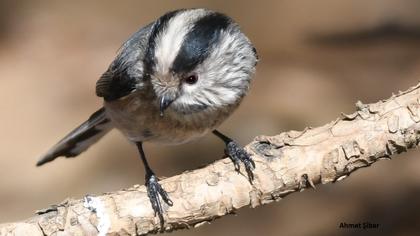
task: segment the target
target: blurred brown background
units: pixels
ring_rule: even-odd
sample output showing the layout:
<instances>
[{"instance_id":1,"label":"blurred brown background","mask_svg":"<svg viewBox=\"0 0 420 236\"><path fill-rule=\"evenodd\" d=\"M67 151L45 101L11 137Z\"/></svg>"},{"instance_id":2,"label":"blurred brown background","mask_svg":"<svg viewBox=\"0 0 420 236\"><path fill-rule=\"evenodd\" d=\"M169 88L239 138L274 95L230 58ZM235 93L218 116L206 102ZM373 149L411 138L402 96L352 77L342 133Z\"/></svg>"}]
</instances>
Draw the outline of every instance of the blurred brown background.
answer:
<instances>
[{"instance_id":1,"label":"blurred brown background","mask_svg":"<svg viewBox=\"0 0 420 236\"><path fill-rule=\"evenodd\" d=\"M420 77L420 2L413 0L336 0L230 1L74 1L0 1L0 171L0 222L16 221L29 217L36 210L61 201L68 197L80 198L85 195L113 191L139 183L143 184L143 168L135 149L116 130L77 159L61 159L40 168L34 167L38 157L100 106L102 101L94 95L95 82L113 59L121 43L141 26L153 20L167 11L178 8L206 7L226 13L235 19L254 43L261 58L251 92L240 108L220 129L245 144L258 134L276 134L290 129L301 130L308 126L318 126L333 120L343 112L352 113L355 101L374 102L416 84ZM256 209L241 209L236 216L228 216L197 229L176 232L172 235L364 235L420 235L420 160L418 151L412 151L390 161L382 161L367 169L360 170L344 181L291 195L280 202ZM158 147L147 143L146 151L155 170L160 176L171 176L209 163L222 156L224 144L210 135L194 144L175 147ZM379 230L361 230L339 229L340 222L353 223L367 221L380 224Z\"/></svg>"}]
</instances>

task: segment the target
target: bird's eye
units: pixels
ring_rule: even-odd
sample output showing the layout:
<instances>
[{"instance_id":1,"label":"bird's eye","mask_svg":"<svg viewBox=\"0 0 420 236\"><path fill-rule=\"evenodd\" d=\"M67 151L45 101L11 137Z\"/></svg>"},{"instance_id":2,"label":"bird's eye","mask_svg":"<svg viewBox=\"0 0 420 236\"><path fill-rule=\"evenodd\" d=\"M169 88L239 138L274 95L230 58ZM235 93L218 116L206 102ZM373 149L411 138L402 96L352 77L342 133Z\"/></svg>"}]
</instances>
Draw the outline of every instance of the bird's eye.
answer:
<instances>
[{"instance_id":1,"label":"bird's eye","mask_svg":"<svg viewBox=\"0 0 420 236\"><path fill-rule=\"evenodd\" d=\"M198 80L198 76L196 75L191 75L187 77L186 76L185 81L186 83L191 85L196 83Z\"/></svg>"}]
</instances>

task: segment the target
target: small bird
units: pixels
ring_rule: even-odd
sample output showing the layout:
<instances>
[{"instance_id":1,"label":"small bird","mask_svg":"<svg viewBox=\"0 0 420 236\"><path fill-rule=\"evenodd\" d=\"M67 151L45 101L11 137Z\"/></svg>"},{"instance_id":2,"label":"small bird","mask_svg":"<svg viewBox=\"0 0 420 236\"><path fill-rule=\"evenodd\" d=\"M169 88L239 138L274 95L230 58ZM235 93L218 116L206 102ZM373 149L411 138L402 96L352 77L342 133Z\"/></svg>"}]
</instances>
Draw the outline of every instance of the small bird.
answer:
<instances>
[{"instance_id":1,"label":"small bird","mask_svg":"<svg viewBox=\"0 0 420 236\"><path fill-rule=\"evenodd\" d=\"M142 145L145 141L166 144L180 144L189 142L211 132L221 139L226 144L225 153L232 160L238 172L242 162L249 178L252 183L255 164L251 158L239 144L216 129L239 105L249 88L258 59L256 51L249 39L242 33L237 23L224 14L206 9L182 9L169 12L136 32L122 45L116 57L107 70L96 83L96 94L104 100L103 107L91 115L89 119L71 132L55 145L37 162L38 167L61 156L74 157L86 150L112 129L117 128L137 147L145 169L145 183L152 208L159 219L163 229L163 206L161 200L169 206L174 205L168 194L159 183L159 179L148 163Z\"/></svg>"}]
</instances>

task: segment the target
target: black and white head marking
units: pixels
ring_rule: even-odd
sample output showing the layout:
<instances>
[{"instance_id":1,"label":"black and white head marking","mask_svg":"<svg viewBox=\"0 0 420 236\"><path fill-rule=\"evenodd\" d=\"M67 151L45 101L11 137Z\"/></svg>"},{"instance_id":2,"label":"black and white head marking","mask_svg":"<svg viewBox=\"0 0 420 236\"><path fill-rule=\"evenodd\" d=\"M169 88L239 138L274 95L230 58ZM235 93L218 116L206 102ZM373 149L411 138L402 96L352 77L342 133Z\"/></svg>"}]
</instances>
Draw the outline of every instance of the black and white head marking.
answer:
<instances>
[{"instance_id":1,"label":"black and white head marking","mask_svg":"<svg viewBox=\"0 0 420 236\"><path fill-rule=\"evenodd\" d=\"M210 13L196 21L190 31L186 35L184 40L178 52L178 54L172 64L171 71L175 73L187 73L191 71L199 64L205 60L208 56L210 52L211 47L215 45L219 38L222 31L226 29L231 22L229 18L223 14L217 13Z\"/></svg>"},{"instance_id":2,"label":"black and white head marking","mask_svg":"<svg viewBox=\"0 0 420 236\"><path fill-rule=\"evenodd\" d=\"M145 69L144 72L144 76L147 77L151 74L154 69L153 67L156 65L156 49L158 41L158 38L161 38L164 30L166 30L168 26L170 20L180 13L186 11L183 9L179 9L181 10L177 10L169 12L159 18L154 24L147 43L146 51L144 59L144 65Z\"/></svg>"},{"instance_id":3,"label":"black and white head marking","mask_svg":"<svg viewBox=\"0 0 420 236\"><path fill-rule=\"evenodd\" d=\"M167 13L132 36L123 46L121 51L108 70L97 83L97 94L107 101L113 101L128 95L145 87L152 88L157 100L156 104L164 104L165 108L169 107L183 114L196 113L209 108L215 109L238 103L247 91L257 60L255 49L247 38L240 30L238 25L230 18L223 14L204 9L183 9ZM144 86L147 82L152 86Z\"/></svg>"},{"instance_id":4,"label":"black and white head marking","mask_svg":"<svg viewBox=\"0 0 420 236\"><path fill-rule=\"evenodd\" d=\"M257 60L255 50L247 38L239 29L238 25L225 15L204 9L192 9L168 13L159 19L154 28L149 39L149 45L145 60L145 75L150 77L157 96L174 100L170 107L184 114L199 112L210 107L216 108L231 105L239 101L246 92ZM190 78L195 77L194 83L185 83L186 78Z\"/></svg>"}]
</instances>

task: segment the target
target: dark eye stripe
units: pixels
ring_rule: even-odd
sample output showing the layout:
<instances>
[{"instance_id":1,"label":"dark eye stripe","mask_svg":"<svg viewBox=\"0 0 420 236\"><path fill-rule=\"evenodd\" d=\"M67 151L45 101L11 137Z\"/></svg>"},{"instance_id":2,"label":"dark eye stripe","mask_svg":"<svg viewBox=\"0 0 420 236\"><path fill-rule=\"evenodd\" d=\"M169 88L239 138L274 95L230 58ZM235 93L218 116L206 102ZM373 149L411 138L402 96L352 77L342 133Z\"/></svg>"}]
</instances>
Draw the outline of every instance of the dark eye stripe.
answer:
<instances>
[{"instance_id":1,"label":"dark eye stripe","mask_svg":"<svg viewBox=\"0 0 420 236\"><path fill-rule=\"evenodd\" d=\"M170 12L169 12L159 18L154 25L149 37L147 49L144 59L144 75L146 76L151 73L154 66L156 62L154 52L155 52L156 44L156 39L159 34L165 29L169 21L174 17L185 10L186 9L179 9L181 10L177 10Z\"/></svg>"},{"instance_id":2,"label":"dark eye stripe","mask_svg":"<svg viewBox=\"0 0 420 236\"><path fill-rule=\"evenodd\" d=\"M171 70L176 73L186 73L192 71L194 68L208 57L211 46L215 44L219 40L221 31L227 28L231 22L230 18L220 13L211 13L203 17L196 22L190 32L188 32L184 40L176 58L173 63Z\"/></svg>"}]
</instances>

